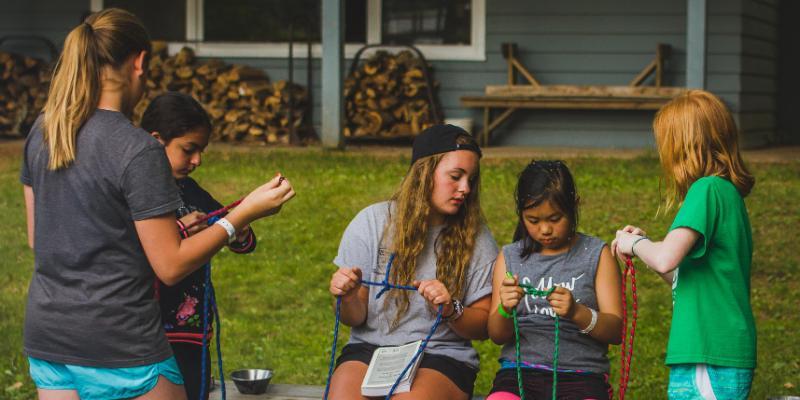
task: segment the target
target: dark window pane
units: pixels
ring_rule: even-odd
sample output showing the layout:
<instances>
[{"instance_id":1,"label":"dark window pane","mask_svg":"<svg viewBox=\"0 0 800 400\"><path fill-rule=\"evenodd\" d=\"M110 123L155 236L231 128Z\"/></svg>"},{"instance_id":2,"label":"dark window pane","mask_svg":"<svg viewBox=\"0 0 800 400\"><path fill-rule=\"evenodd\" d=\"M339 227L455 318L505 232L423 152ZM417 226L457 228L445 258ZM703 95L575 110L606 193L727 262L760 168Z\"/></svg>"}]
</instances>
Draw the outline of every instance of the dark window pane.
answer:
<instances>
[{"instance_id":1,"label":"dark window pane","mask_svg":"<svg viewBox=\"0 0 800 400\"><path fill-rule=\"evenodd\" d=\"M471 0L382 0L382 44L432 44L469 45L471 41Z\"/></svg>"},{"instance_id":2,"label":"dark window pane","mask_svg":"<svg viewBox=\"0 0 800 400\"><path fill-rule=\"evenodd\" d=\"M347 0L345 4L345 43L366 43L367 9L367 0Z\"/></svg>"},{"instance_id":3,"label":"dark window pane","mask_svg":"<svg viewBox=\"0 0 800 400\"><path fill-rule=\"evenodd\" d=\"M290 31L293 40L303 42L310 40L314 42L320 42L321 16L321 0L204 0L204 40L211 42L287 42L290 38ZM366 42L366 0L347 0L346 19L350 23L346 24L346 42L362 43Z\"/></svg>"},{"instance_id":4,"label":"dark window pane","mask_svg":"<svg viewBox=\"0 0 800 400\"><path fill-rule=\"evenodd\" d=\"M184 41L186 37L186 1L172 0L167 1L161 0L104 0L104 7L109 8L113 7L125 9L131 12L141 19L148 31L152 39L156 40L179 41Z\"/></svg>"}]
</instances>

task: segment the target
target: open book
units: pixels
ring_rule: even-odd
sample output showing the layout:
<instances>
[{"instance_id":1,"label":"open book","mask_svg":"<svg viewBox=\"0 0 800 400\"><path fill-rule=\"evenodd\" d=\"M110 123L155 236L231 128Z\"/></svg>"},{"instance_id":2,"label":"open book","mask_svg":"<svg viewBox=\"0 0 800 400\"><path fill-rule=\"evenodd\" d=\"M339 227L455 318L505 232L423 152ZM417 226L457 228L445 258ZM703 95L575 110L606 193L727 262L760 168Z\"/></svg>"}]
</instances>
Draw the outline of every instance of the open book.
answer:
<instances>
[{"instance_id":1,"label":"open book","mask_svg":"<svg viewBox=\"0 0 800 400\"><path fill-rule=\"evenodd\" d=\"M404 345L393 347L383 347L379 348L374 352L367 371L361 386L361 394L364 396L386 396L400 375L412 359L422 344L421 340ZM393 393L398 393L409 392L411 388L412 382L423 355L420 355L412 366L404 376Z\"/></svg>"}]
</instances>

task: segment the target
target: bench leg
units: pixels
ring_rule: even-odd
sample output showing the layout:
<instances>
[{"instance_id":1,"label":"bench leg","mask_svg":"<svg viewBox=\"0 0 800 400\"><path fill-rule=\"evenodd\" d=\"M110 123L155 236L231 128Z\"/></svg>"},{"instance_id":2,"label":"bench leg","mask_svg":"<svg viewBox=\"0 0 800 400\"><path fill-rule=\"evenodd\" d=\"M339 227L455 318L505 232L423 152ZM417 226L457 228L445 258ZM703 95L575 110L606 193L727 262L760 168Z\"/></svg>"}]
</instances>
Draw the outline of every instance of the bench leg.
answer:
<instances>
[{"instance_id":1,"label":"bench leg","mask_svg":"<svg viewBox=\"0 0 800 400\"><path fill-rule=\"evenodd\" d=\"M491 111L490 107L484 107L484 111L483 124L482 134L480 140L480 145L484 147L488 146L490 135L490 129L491 131L490 125Z\"/></svg>"}]
</instances>

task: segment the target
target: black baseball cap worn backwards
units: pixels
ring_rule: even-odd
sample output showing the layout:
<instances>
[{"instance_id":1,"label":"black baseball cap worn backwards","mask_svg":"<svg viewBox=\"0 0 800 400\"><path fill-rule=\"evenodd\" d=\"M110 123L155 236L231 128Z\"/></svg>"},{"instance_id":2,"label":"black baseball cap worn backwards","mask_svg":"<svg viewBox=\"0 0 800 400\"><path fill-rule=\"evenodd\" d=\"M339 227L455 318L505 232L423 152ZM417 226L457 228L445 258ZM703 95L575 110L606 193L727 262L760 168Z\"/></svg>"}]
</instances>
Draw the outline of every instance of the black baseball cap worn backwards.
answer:
<instances>
[{"instance_id":1,"label":"black baseball cap worn backwards","mask_svg":"<svg viewBox=\"0 0 800 400\"><path fill-rule=\"evenodd\" d=\"M421 158L437 154L460 150L467 150L475 152L479 158L483 156L479 147L474 144L461 144L457 143L457 139L462 136L471 136L468 132L461 128L450 124L441 124L432 126L422 131L414 140L412 148L412 154L411 165Z\"/></svg>"}]
</instances>

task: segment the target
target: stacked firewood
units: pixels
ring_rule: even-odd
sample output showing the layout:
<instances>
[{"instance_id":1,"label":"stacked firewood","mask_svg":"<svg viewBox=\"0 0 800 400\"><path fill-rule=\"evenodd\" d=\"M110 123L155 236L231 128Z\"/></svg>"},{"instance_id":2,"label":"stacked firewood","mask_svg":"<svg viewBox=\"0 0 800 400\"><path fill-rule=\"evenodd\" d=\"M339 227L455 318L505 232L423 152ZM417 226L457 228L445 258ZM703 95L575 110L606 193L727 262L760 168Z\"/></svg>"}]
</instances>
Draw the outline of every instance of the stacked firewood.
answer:
<instances>
[{"instance_id":1,"label":"stacked firewood","mask_svg":"<svg viewBox=\"0 0 800 400\"><path fill-rule=\"evenodd\" d=\"M345 107L347 120L344 134L348 137L379 137L383 138L415 136L424 129L436 123L433 107L437 107L433 94L433 88L429 88L425 78L423 61L408 51L402 51L396 54L391 54L385 51L378 51L359 66L351 76L347 77L344 84L346 100Z\"/></svg>"},{"instance_id":2,"label":"stacked firewood","mask_svg":"<svg viewBox=\"0 0 800 400\"><path fill-rule=\"evenodd\" d=\"M307 109L308 94L305 88L297 84L290 86L284 81L271 82L263 70L241 65L230 65L218 60L197 61L191 48L184 48L172 57L167 55L166 46L160 42L154 42L147 83L148 90L145 98L138 104L134 113L134 120L138 121L151 100L165 91L179 91L190 95L202 103L211 116L213 128L212 140L233 141L257 141L286 144L307 141L313 133L308 120Z\"/></svg>"},{"instance_id":3,"label":"stacked firewood","mask_svg":"<svg viewBox=\"0 0 800 400\"><path fill-rule=\"evenodd\" d=\"M51 68L50 64L38 59L4 52L0 52L0 136L22 137L26 135L33 123L44 106L48 92L51 74Z\"/></svg>"}]
</instances>

